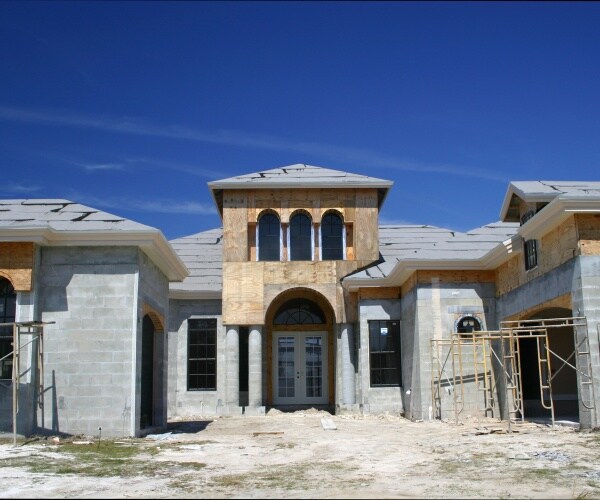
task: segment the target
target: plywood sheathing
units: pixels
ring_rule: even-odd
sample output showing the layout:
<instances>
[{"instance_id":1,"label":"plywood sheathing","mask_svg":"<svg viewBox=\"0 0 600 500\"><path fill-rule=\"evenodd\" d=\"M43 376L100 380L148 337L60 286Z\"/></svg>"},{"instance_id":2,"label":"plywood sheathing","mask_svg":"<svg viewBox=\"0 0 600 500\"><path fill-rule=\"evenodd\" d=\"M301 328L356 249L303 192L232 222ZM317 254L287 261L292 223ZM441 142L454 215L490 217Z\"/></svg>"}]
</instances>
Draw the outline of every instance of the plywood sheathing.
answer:
<instances>
[{"instance_id":1,"label":"plywood sheathing","mask_svg":"<svg viewBox=\"0 0 600 500\"><path fill-rule=\"evenodd\" d=\"M600 215L596 214L577 214L576 219L579 236L579 249L580 255L600 255Z\"/></svg>"},{"instance_id":2,"label":"plywood sheathing","mask_svg":"<svg viewBox=\"0 0 600 500\"><path fill-rule=\"evenodd\" d=\"M401 297L410 292L417 284L431 284L433 278L437 280L439 284L450 284L477 283L495 283L495 275L494 271L460 270L421 270L413 272L401 287Z\"/></svg>"},{"instance_id":3,"label":"plywood sheathing","mask_svg":"<svg viewBox=\"0 0 600 500\"><path fill-rule=\"evenodd\" d=\"M10 281L15 291L22 292L28 292L32 290L32 272L34 260L34 243L8 242L5 243L0 243L0 275Z\"/></svg>"},{"instance_id":4,"label":"plywood sheathing","mask_svg":"<svg viewBox=\"0 0 600 500\"><path fill-rule=\"evenodd\" d=\"M578 246L578 231L575 216L570 216L567 220L546 234L539 240L538 255L538 266L526 272L524 262L524 253L520 252L503 264L498 267L496 275L496 292L499 297L561 265L579 254Z\"/></svg>"}]
</instances>

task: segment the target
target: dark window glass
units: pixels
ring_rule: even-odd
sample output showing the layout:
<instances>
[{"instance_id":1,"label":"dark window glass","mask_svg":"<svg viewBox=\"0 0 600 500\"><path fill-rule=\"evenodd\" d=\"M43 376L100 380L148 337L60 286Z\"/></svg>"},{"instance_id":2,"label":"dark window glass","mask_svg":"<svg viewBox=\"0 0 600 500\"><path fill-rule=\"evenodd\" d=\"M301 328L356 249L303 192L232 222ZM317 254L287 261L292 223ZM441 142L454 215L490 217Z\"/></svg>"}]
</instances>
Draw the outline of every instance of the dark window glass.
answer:
<instances>
[{"instance_id":1,"label":"dark window glass","mask_svg":"<svg viewBox=\"0 0 600 500\"><path fill-rule=\"evenodd\" d=\"M537 267L537 240L528 240L524 242L524 251L525 269L530 270Z\"/></svg>"},{"instance_id":2,"label":"dark window glass","mask_svg":"<svg viewBox=\"0 0 600 500\"><path fill-rule=\"evenodd\" d=\"M13 359L11 354L13 350L12 341L13 343L13 325L0 326L0 359L7 357L0 362L0 379L12 379L12 365ZM0 278L0 323L12 323L15 321L16 304L16 294L12 285L6 278Z\"/></svg>"},{"instance_id":3,"label":"dark window glass","mask_svg":"<svg viewBox=\"0 0 600 500\"><path fill-rule=\"evenodd\" d=\"M321 227L321 240L322 260L343 260L344 253L343 242L343 235L344 227L343 222L340 216L334 213L328 213L322 218Z\"/></svg>"},{"instance_id":4,"label":"dark window glass","mask_svg":"<svg viewBox=\"0 0 600 500\"><path fill-rule=\"evenodd\" d=\"M400 349L400 330L399 321L388 321L377 320L373 321L369 321L369 340L370 362L370 379L372 387L383 386L400 386L402 382L401 380Z\"/></svg>"},{"instance_id":5,"label":"dark window glass","mask_svg":"<svg viewBox=\"0 0 600 500\"><path fill-rule=\"evenodd\" d=\"M290 259L295 261L304 260L312 260L312 226L310 218L306 215L301 213L292 217L290 224L290 248L291 252Z\"/></svg>"},{"instance_id":6,"label":"dark window glass","mask_svg":"<svg viewBox=\"0 0 600 500\"><path fill-rule=\"evenodd\" d=\"M192 319L188 320L188 390L216 390L216 340L217 320L213 318L209 319Z\"/></svg>"},{"instance_id":7,"label":"dark window glass","mask_svg":"<svg viewBox=\"0 0 600 500\"><path fill-rule=\"evenodd\" d=\"M271 213L267 213L259 218L258 229L258 245L259 261L280 261L280 222L277 216Z\"/></svg>"},{"instance_id":8,"label":"dark window glass","mask_svg":"<svg viewBox=\"0 0 600 500\"><path fill-rule=\"evenodd\" d=\"M325 317L322 311L314 302L303 299L292 299L279 308L275 316L274 324L279 325L296 325L323 324L326 322Z\"/></svg>"},{"instance_id":9,"label":"dark window glass","mask_svg":"<svg viewBox=\"0 0 600 500\"><path fill-rule=\"evenodd\" d=\"M475 331L481 331L481 325L478 319L472 316L468 316L461 318L457 325L457 333L465 334L469 334Z\"/></svg>"}]
</instances>

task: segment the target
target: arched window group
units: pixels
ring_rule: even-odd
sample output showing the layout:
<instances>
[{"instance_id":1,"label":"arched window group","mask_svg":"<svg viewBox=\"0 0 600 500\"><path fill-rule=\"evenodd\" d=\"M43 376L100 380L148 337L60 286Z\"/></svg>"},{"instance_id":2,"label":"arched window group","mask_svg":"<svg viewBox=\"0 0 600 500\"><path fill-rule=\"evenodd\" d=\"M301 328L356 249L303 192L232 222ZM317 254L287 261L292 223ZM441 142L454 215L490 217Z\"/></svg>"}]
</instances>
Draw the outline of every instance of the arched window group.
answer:
<instances>
[{"instance_id":1,"label":"arched window group","mask_svg":"<svg viewBox=\"0 0 600 500\"><path fill-rule=\"evenodd\" d=\"M13 328L11 324L4 326L0 326L0 359L4 358L0 363L0 379L12 379L12 357L8 356L13 350L12 344L13 340ZM6 278L0 278L0 323L12 323L15 321L16 306L16 294L12 285Z\"/></svg>"},{"instance_id":2,"label":"arched window group","mask_svg":"<svg viewBox=\"0 0 600 500\"><path fill-rule=\"evenodd\" d=\"M478 319L472 316L465 316L458 321L457 326L457 333L462 334L470 334L476 331L481 331L481 325Z\"/></svg>"},{"instance_id":3,"label":"arched window group","mask_svg":"<svg viewBox=\"0 0 600 500\"><path fill-rule=\"evenodd\" d=\"M310 217L307 213L301 211L296 213L290 218L289 229L287 234L288 258L292 261L309 261L314 259L315 235L314 226ZM342 217L337 212L328 212L323 217L321 222L319 239L321 260L343 260L345 252L344 225ZM261 261L277 261L281 260L282 233L280 220L274 212L266 212L259 218L257 233L258 244L257 259Z\"/></svg>"}]
</instances>

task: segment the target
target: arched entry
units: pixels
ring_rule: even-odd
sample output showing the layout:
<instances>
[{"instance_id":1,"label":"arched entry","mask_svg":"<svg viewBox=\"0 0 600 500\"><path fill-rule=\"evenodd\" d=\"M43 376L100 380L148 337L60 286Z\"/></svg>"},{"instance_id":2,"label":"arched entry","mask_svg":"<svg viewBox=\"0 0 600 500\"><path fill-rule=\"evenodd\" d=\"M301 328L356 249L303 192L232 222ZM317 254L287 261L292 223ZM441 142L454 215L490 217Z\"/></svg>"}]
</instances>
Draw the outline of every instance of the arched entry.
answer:
<instances>
[{"instance_id":1,"label":"arched entry","mask_svg":"<svg viewBox=\"0 0 600 500\"><path fill-rule=\"evenodd\" d=\"M334 351L333 334L333 312L327 300L319 293L306 289L296 289L283 294L273 301L267 313L267 404L278 406L315 405L325 405L332 404L334 396L334 382L333 359Z\"/></svg>"},{"instance_id":2,"label":"arched entry","mask_svg":"<svg viewBox=\"0 0 600 500\"><path fill-rule=\"evenodd\" d=\"M540 380L540 372L539 365L540 357L536 339L519 338L519 346L524 413L526 418L533 418L537 417L550 418L552 413L541 403L549 404L547 391L540 391L540 385L548 385L547 374L542 370L542 380ZM579 421L579 414L577 379L577 372L568 366L563 366L563 361L550 354L552 398L555 418ZM548 346L552 352L574 365L575 361L573 354L575 347L573 326L562 326L547 329ZM549 308L536 313L526 319L533 320L538 319L567 318L572 317L572 311L564 308ZM542 360L545 356L545 349L540 339Z\"/></svg>"},{"instance_id":3,"label":"arched entry","mask_svg":"<svg viewBox=\"0 0 600 500\"><path fill-rule=\"evenodd\" d=\"M141 401L140 412L140 428L151 427L154 423L154 382L155 352L154 346L155 340L155 325L150 315L146 314L143 319L142 330L142 350L141 373L141 380L140 397Z\"/></svg>"},{"instance_id":4,"label":"arched entry","mask_svg":"<svg viewBox=\"0 0 600 500\"><path fill-rule=\"evenodd\" d=\"M11 324L6 326L0 326L0 360L0 380L10 380L12 377L12 368L13 358L9 355L13 350L13 328ZM16 294L12 283L7 279L0 276L0 323L12 323L15 321L16 307Z\"/></svg>"}]
</instances>

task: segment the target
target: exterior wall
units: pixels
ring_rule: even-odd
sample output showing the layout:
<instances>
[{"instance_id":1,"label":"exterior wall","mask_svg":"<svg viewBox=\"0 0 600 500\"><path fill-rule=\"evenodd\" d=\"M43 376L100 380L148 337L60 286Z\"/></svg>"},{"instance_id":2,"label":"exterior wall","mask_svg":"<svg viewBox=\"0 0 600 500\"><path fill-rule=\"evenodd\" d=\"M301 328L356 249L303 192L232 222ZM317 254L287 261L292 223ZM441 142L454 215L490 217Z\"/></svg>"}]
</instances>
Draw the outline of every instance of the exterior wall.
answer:
<instances>
[{"instance_id":1,"label":"exterior wall","mask_svg":"<svg viewBox=\"0 0 600 500\"><path fill-rule=\"evenodd\" d=\"M41 320L56 322L46 326L44 343L45 353L44 406L38 412L38 425L41 431L64 432L71 434L95 435L101 425L103 435L123 436L132 434L132 407L136 393L134 365L137 346L132 332L137 331L138 309L138 250L134 247L46 247L41 249L41 259L37 284Z\"/></svg>"},{"instance_id":2,"label":"exterior wall","mask_svg":"<svg viewBox=\"0 0 600 500\"><path fill-rule=\"evenodd\" d=\"M35 252L33 243L8 242L2 242L0 245L0 276L7 278L12 284L15 291L21 291L26 292L32 290L32 271L34 263L34 254Z\"/></svg>"},{"instance_id":3,"label":"exterior wall","mask_svg":"<svg viewBox=\"0 0 600 500\"><path fill-rule=\"evenodd\" d=\"M595 412L589 410L580 403L579 408L581 427L600 427L600 302L600 256L583 256L578 258L574 270L573 289L573 306L574 314L587 317L589 339L592 367L593 380L595 389ZM581 384L581 377L578 377L578 391L586 399L591 399L588 386L584 388Z\"/></svg>"},{"instance_id":4,"label":"exterior wall","mask_svg":"<svg viewBox=\"0 0 600 500\"><path fill-rule=\"evenodd\" d=\"M401 301L397 299L376 299L359 301L359 373L357 387L357 400L365 413L380 413L385 412L404 413L403 394L403 387L370 387L369 327L368 320L401 320ZM405 345L403 341L405 335L401 323L400 340L401 358L404 362L404 351ZM400 367L404 375L404 366Z\"/></svg>"},{"instance_id":5,"label":"exterior wall","mask_svg":"<svg viewBox=\"0 0 600 500\"><path fill-rule=\"evenodd\" d=\"M222 414L225 400L226 354L225 329L222 321L220 300L170 300L170 311L168 349L168 417L190 417ZM217 389L213 391L187 391L187 382L188 318L217 318Z\"/></svg>"},{"instance_id":6,"label":"exterior wall","mask_svg":"<svg viewBox=\"0 0 600 500\"><path fill-rule=\"evenodd\" d=\"M168 301L169 285L167 277L149 258L146 254L138 250L139 276L137 311L137 325L135 345L136 361L135 359L136 373L135 391L136 397L136 418L132 434L136 434L140 428L140 408L142 351L141 347L143 318L147 313L152 318L155 326L154 345L154 384L153 405L154 409L153 422L154 427L167 426L167 379L168 375L167 338L168 315L169 299Z\"/></svg>"},{"instance_id":7,"label":"exterior wall","mask_svg":"<svg viewBox=\"0 0 600 500\"><path fill-rule=\"evenodd\" d=\"M344 300L344 293L339 282L342 277L379 259L377 191L372 189L283 189L279 190L225 190L223 197L223 222L224 226L223 257L223 322L228 325L263 325L270 302L281 293L293 287L305 287L321 293L333 307L337 323L356 320L354 307L348 307ZM317 235L322 215L332 209L338 211L343 217L346 228L346 261L320 261L317 236L315 238L314 261L288 261L285 235L290 217L296 210L303 210L311 214L314 230ZM255 233L257 221L263 211L268 209L279 215L283 230L282 251L283 257L281 262L256 262L257 253Z\"/></svg>"},{"instance_id":8,"label":"exterior wall","mask_svg":"<svg viewBox=\"0 0 600 500\"><path fill-rule=\"evenodd\" d=\"M464 316L473 316L479 320L483 330L495 329L496 321L495 288L493 283L487 282L471 283L464 281L472 275L468 272L456 273L456 279L452 282L448 273L429 274L430 283L426 283L423 278L417 278L417 284L409 290L415 295L414 334L411 345L411 337L407 336L408 345L406 349L418 356L418 363L416 367L414 358L411 376L411 386L410 417L414 419L428 419L432 417L433 407L431 389L432 373L435 368L432 364L432 340L450 339L452 333L456 331L456 322ZM464 383L464 414L472 414L478 410L475 383ZM452 398L442 401L442 418L453 416ZM462 375L468 380L467 372ZM468 352L462 354L468 356Z\"/></svg>"}]
</instances>

